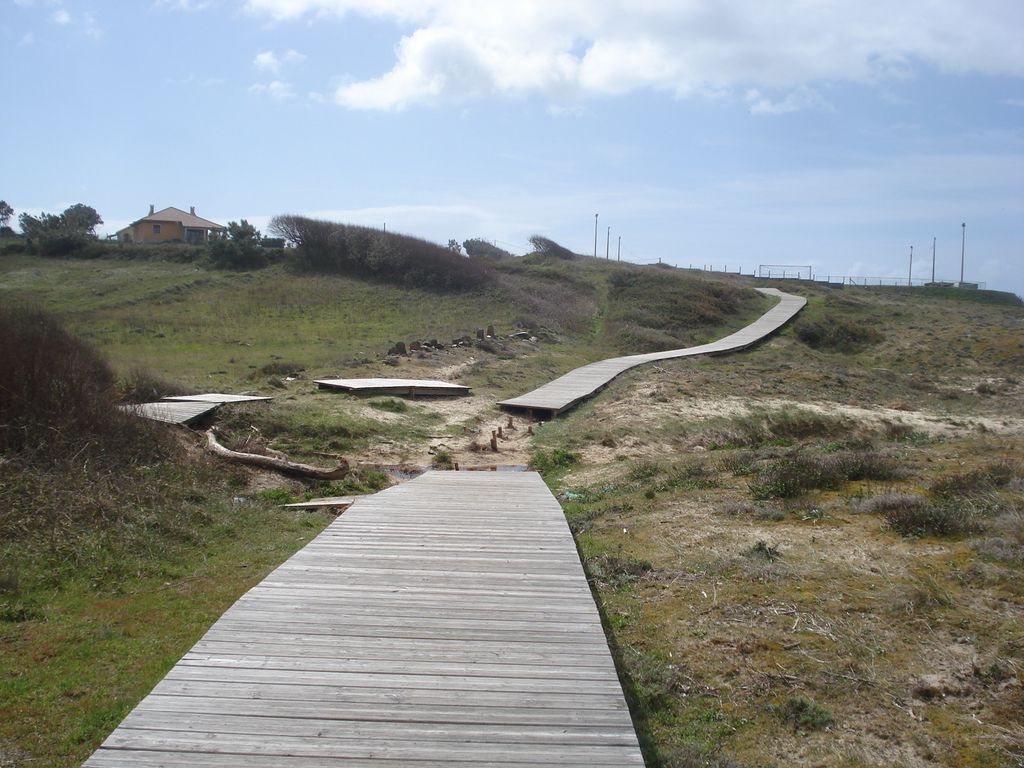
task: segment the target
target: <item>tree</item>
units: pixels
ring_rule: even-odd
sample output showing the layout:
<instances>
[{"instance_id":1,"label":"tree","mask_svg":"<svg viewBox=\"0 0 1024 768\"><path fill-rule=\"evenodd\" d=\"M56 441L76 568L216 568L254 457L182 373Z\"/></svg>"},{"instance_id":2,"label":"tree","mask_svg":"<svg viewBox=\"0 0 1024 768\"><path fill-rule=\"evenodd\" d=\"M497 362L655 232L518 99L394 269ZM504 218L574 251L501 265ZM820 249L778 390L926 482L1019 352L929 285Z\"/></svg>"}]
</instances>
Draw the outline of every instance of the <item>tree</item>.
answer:
<instances>
[{"instance_id":1,"label":"tree","mask_svg":"<svg viewBox=\"0 0 1024 768\"><path fill-rule=\"evenodd\" d=\"M462 251L462 247L460 243L455 239L450 239L447 246L448 250L453 253L461 255Z\"/></svg>"},{"instance_id":2,"label":"tree","mask_svg":"<svg viewBox=\"0 0 1024 768\"><path fill-rule=\"evenodd\" d=\"M239 222L228 222L226 236L212 240L209 245L211 260L215 266L226 269L257 269L267 266L269 261L261 246L262 237L259 231L244 219Z\"/></svg>"},{"instance_id":3,"label":"tree","mask_svg":"<svg viewBox=\"0 0 1024 768\"><path fill-rule=\"evenodd\" d=\"M243 242L259 244L262 240L262 235L254 226L249 224L244 218L239 222L229 222L227 226L227 237L231 240L239 243Z\"/></svg>"},{"instance_id":4,"label":"tree","mask_svg":"<svg viewBox=\"0 0 1024 768\"><path fill-rule=\"evenodd\" d=\"M104 222L95 208L79 203L69 207L61 214L42 213L39 218L23 212L19 218L19 224L28 242L29 250L45 256L64 256L83 249L92 241L96 240L95 227Z\"/></svg>"},{"instance_id":5,"label":"tree","mask_svg":"<svg viewBox=\"0 0 1024 768\"><path fill-rule=\"evenodd\" d=\"M487 241L480 238L473 238L465 241L463 245L468 256L487 258L495 260L501 260L513 258L513 254Z\"/></svg>"},{"instance_id":6,"label":"tree","mask_svg":"<svg viewBox=\"0 0 1024 768\"><path fill-rule=\"evenodd\" d=\"M104 222L95 208L79 203L69 207L61 214L65 228L71 232L95 236L95 228Z\"/></svg>"},{"instance_id":7,"label":"tree","mask_svg":"<svg viewBox=\"0 0 1024 768\"><path fill-rule=\"evenodd\" d=\"M14 208L5 201L0 199L0 227L7 227L8 223L14 212Z\"/></svg>"}]
</instances>

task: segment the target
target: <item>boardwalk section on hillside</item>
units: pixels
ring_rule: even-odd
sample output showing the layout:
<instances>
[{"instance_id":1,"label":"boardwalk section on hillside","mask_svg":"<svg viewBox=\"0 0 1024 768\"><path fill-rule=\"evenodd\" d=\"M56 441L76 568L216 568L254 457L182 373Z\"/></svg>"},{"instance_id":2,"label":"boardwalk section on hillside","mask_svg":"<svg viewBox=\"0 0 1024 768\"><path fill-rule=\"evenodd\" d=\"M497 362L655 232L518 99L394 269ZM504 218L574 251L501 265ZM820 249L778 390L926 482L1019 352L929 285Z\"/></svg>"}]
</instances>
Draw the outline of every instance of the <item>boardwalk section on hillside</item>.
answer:
<instances>
[{"instance_id":1,"label":"boardwalk section on hillside","mask_svg":"<svg viewBox=\"0 0 1024 768\"><path fill-rule=\"evenodd\" d=\"M200 393L202 394L171 396L167 396L161 399L165 401L190 402L203 402L217 404L217 405L228 404L267 401L274 399L268 396L240 395L221 393Z\"/></svg>"},{"instance_id":2,"label":"boardwalk section on hillside","mask_svg":"<svg viewBox=\"0 0 1024 768\"><path fill-rule=\"evenodd\" d=\"M561 509L537 473L432 472L356 502L336 522L231 607L109 737L85 765L91 768L122 766L190 766L254 768L344 765L350 768L397 767L569 766L607 768L644 764L593 599Z\"/></svg>"},{"instance_id":3,"label":"boardwalk section on hillside","mask_svg":"<svg viewBox=\"0 0 1024 768\"><path fill-rule=\"evenodd\" d=\"M189 424L199 420L217 409L218 404L206 402L170 402L163 401L157 402L125 405L117 406L122 410L140 417L171 424Z\"/></svg>"},{"instance_id":4,"label":"boardwalk section on hillside","mask_svg":"<svg viewBox=\"0 0 1024 768\"><path fill-rule=\"evenodd\" d=\"M498 403L501 407L511 410L524 410L550 419L593 395L621 373L642 364L670 359L736 351L751 346L778 330L801 310L807 302L804 298L772 289L758 289L762 293L779 298L779 302L753 323L732 334L714 342L689 348L611 358L580 367L526 394Z\"/></svg>"},{"instance_id":5,"label":"boardwalk section on hillside","mask_svg":"<svg viewBox=\"0 0 1024 768\"><path fill-rule=\"evenodd\" d=\"M374 378L354 378L350 379L330 379L314 380L320 389L337 389L355 394L370 395L388 394L414 396L453 396L469 394L470 388L466 386L437 380Z\"/></svg>"}]
</instances>

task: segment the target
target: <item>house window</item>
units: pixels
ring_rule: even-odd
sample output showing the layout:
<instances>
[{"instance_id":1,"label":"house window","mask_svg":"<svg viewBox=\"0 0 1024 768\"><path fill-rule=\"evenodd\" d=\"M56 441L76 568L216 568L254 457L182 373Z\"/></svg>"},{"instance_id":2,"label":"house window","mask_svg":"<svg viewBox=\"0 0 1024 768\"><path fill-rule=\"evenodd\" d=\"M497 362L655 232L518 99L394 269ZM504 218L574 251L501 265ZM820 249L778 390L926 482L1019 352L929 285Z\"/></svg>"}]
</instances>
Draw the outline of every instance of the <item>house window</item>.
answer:
<instances>
[{"instance_id":1,"label":"house window","mask_svg":"<svg viewBox=\"0 0 1024 768\"><path fill-rule=\"evenodd\" d=\"M153 229L153 234L160 234L161 230L161 225L159 224L154 224L152 225Z\"/></svg>"}]
</instances>

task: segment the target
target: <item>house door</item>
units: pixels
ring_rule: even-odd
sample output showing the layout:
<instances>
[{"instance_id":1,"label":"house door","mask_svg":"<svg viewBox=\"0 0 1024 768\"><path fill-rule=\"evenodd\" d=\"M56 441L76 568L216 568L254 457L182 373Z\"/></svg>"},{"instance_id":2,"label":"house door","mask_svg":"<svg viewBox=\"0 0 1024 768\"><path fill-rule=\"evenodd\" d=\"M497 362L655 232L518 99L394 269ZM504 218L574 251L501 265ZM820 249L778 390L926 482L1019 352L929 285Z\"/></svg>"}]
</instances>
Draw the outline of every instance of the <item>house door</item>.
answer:
<instances>
[{"instance_id":1,"label":"house door","mask_svg":"<svg viewBox=\"0 0 1024 768\"><path fill-rule=\"evenodd\" d=\"M203 234L203 230L197 229L187 229L185 238L187 243L192 244L200 244L204 241Z\"/></svg>"}]
</instances>

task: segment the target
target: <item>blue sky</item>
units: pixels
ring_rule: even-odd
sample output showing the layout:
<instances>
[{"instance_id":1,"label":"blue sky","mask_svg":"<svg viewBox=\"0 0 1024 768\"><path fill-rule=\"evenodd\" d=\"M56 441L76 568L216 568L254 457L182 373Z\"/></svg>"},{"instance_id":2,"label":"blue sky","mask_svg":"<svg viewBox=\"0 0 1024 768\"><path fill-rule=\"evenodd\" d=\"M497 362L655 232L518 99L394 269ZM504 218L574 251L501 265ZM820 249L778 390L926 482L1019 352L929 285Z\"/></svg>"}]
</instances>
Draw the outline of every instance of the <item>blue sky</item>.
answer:
<instances>
[{"instance_id":1,"label":"blue sky","mask_svg":"<svg viewBox=\"0 0 1024 768\"><path fill-rule=\"evenodd\" d=\"M221 222L246 218L262 227L275 213L304 213L413 233L439 241L483 237L522 253L531 234L542 233L584 253L593 250L594 214L599 213L599 252L603 254L609 225L613 258L620 235L627 260L752 268L762 264L811 264L818 275L907 276L910 245L915 249L914 277L930 277L932 238L936 237L936 277L959 278L962 222L967 222L965 278L1024 295L1024 4L1016 0L761 2L746 0L520 0L136 0L0 0L0 34L7 108L0 132L5 158L0 196L20 211L58 211L77 201L95 206L111 232L156 207L195 205L200 214Z\"/></svg>"}]
</instances>

